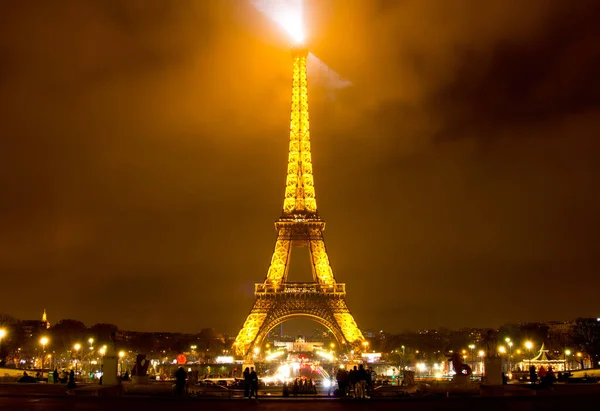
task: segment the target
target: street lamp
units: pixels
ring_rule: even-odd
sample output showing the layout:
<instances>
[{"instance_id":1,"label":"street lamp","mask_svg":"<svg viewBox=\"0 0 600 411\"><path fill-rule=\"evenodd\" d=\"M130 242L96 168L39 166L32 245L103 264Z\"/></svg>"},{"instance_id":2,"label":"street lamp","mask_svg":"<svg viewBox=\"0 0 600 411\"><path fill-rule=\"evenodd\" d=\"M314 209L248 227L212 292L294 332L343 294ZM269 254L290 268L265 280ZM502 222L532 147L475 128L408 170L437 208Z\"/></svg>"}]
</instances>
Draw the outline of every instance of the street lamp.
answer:
<instances>
[{"instance_id":1,"label":"street lamp","mask_svg":"<svg viewBox=\"0 0 600 411\"><path fill-rule=\"evenodd\" d=\"M509 347L508 360L508 366L509 378L511 378L511 363L512 349L513 343L508 337L507 339L507 343Z\"/></svg>"},{"instance_id":2,"label":"street lamp","mask_svg":"<svg viewBox=\"0 0 600 411\"><path fill-rule=\"evenodd\" d=\"M529 360L529 364L531 367L531 350L533 346L533 343L530 341L526 341L525 343L525 347L527 348L529 355L528 354Z\"/></svg>"},{"instance_id":3,"label":"street lamp","mask_svg":"<svg viewBox=\"0 0 600 411\"><path fill-rule=\"evenodd\" d=\"M505 346L499 346L498 348L498 352L501 354L506 354L507 351ZM503 362L502 359L501 361Z\"/></svg>"},{"instance_id":4,"label":"street lamp","mask_svg":"<svg viewBox=\"0 0 600 411\"><path fill-rule=\"evenodd\" d=\"M478 354L480 358L480 374L483 374L484 370L483 369L483 361L485 353L483 350L479 350Z\"/></svg>"},{"instance_id":5,"label":"street lamp","mask_svg":"<svg viewBox=\"0 0 600 411\"><path fill-rule=\"evenodd\" d=\"M6 334L6 330L4 329L0 329L0 362L2 362L3 358L1 354L2 350L2 340Z\"/></svg>"},{"instance_id":6,"label":"street lamp","mask_svg":"<svg viewBox=\"0 0 600 411\"><path fill-rule=\"evenodd\" d=\"M120 374L123 375L123 370L122 372L123 364L123 359L125 355L125 353L122 349L118 354L120 361Z\"/></svg>"},{"instance_id":7,"label":"street lamp","mask_svg":"<svg viewBox=\"0 0 600 411\"><path fill-rule=\"evenodd\" d=\"M471 344L467 347L470 349L471 357L471 367L474 368L474 353L475 345L473 344Z\"/></svg>"},{"instance_id":8,"label":"street lamp","mask_svg":"<svg viewBox=\"0 0 600 411\"><path fill-rule=\"evenodd\" d=\"M401 346L402 352L402 369L404 373L404 371L406 362L405 357L405 348L407 348L403 345Z\"/></svg>"},{"instance_id":9,"label":"street lamp","mask_svg":"<svg viewBox=\"0 0 600 411\"><path fill-rule=\"evenodd\" d=\"M78 352L81 347L82 346L78 343L76 343L73 347L73 348L75 352L75 375L77 375L77 360Z\"/></svg>"},{"instance_id":10,"label":"street lamp","mask_svg":"<svg viewBox=\"0 0 600 411\"><path fill-rule=\"evenodd\" d=\"M44 364L45 354L45 347L49 340L48 338L44 336L40 340L40 344L42 345L43 349L42 359L41 372L41 378L43 379Z\"/></svg>"},{"instance_id":11,"label":"street lamp","mask_svg":"<svg viewBox=\"0 0 600 411\"><path fill-rule=\"evenodd\" d=\"M566 372L568 368L568 356L571 355L571 351L568 349L567 348L564 352L565 363L564 367Z\"/></svg>"}]
</instances>

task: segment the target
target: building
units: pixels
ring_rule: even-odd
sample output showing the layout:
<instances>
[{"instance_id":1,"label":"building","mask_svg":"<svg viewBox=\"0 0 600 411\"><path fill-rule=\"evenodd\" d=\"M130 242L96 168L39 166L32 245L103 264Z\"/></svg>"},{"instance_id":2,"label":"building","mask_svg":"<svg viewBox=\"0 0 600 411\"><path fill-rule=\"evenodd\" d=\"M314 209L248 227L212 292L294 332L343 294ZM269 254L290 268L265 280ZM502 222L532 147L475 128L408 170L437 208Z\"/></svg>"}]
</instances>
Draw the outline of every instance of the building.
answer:
<instances>
[{"instance_id":1,"label":"building","mask_svg":"<svg viewBox=\"0 0 600 411\"><path fill-rule=\"evenodd\" d=\"M50 323L47 318L46 308L43 312L41 320L24 320L19 322L19 326L23 333L24 337L31 338L49 329L50 327Z\"/></svg>"}]
</instances>

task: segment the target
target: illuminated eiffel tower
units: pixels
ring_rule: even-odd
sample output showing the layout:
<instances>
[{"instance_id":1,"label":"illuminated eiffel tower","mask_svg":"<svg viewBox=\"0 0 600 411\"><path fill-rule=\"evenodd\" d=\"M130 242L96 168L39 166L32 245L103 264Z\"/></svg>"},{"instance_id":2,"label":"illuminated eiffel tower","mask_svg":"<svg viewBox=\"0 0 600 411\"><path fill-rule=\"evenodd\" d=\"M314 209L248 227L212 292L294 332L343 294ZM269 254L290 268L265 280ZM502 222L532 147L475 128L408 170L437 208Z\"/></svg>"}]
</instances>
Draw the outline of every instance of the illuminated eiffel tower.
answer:
<instances>
[{"instance_id":1,"label":"illuminated eiffel tower","mask_svg":"<svg viewBox=\"0 0 600 411\"><path fill-rule=\"evenodd\" d=\"M255 284L255 303L236 339L234 345L237 354L250 361L255 347L259 347L271 329L292 318L307 317L321 324L331 331L341 345L359 348L364 338L346 304L345 297L345 284L337 283L330 266L323 236L325 223L319 216L316 203L310 146L306 61L309 52L303 48L296 48L292 50L293 62L293 72L290 135L286 185L282 216L274 223L278 234L272 259L264 283ZM308 247L311 261L313 282L287 282L291 251L297 246Z\"/></svg>"}]
</instances>

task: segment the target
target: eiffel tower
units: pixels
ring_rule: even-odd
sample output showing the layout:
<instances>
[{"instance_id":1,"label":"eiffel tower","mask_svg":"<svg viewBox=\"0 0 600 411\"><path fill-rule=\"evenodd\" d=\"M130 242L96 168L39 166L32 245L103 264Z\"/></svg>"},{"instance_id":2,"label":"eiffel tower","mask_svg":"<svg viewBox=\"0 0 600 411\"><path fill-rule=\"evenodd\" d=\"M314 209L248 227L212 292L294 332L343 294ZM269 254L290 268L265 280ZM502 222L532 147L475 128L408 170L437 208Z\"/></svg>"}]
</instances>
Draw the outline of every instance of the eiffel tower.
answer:
<instances>
[{"instance_id":1,"label":"eiffel tower","mask_svg":"<svg viewBox=\"0 0 600 411\"><path fill-rule=\"evenodd\" d=\"M274 224L278 234L272 259L264 283L255 284L255 303L234 343L235 352L251 362L254 347L259 347L270 330L289 319L304 316L316 321L331 331L341 346L360 348L360 344L364 338L347 306L345 299L345 284L336 283L326 250L323 235L325 223L318 214L315 195L310 144L307 85L307 63L308 49L294 47L292 51L293 63L293 72L289 150L285 193L282 215ZM311 261L313 282L287 282L291 252L297 246L308 247Z\"/></svg>"}]
</instances>

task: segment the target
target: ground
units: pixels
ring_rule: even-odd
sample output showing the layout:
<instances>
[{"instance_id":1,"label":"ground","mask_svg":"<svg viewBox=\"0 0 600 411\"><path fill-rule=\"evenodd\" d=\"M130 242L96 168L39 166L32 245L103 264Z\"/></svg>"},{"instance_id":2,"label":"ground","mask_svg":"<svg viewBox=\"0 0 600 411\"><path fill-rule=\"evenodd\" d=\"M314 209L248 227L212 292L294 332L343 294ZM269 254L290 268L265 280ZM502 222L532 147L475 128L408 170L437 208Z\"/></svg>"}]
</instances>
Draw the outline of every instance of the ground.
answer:
<instances>
[{"instance_id":1,"label":"ground","mask_svg":"<svg viewBox=\"0 0 600 411\"><path fill-rule=\"evenodd\" d=\"M98 411L102 410L119 411L143 410L147 411L176 409L180 411L204 409L238 411L241 406L268 411L272 410L283 411L305 410L310 408L311 411L364 410L390 410L415 411L434 410L457 411L477 410L502 411L513 410L517 411L534 410L566 410L578 408L599 402L600 396L593 396L574 396L515 398L442 398L375 400L355 401L351 400L343 401L332 399L259 399L258 401L241 399L235 400L197 400L166 398L136 397L108 398L98 398L46 397L42 398L26 397L0 397L0 409L5 410L34 411Z\"/></svg>"}]
</instances>

